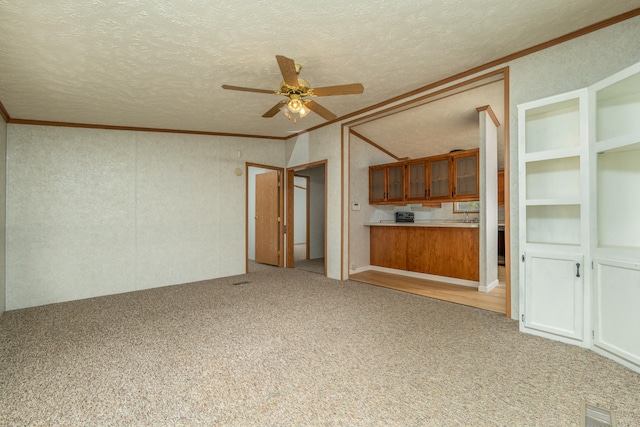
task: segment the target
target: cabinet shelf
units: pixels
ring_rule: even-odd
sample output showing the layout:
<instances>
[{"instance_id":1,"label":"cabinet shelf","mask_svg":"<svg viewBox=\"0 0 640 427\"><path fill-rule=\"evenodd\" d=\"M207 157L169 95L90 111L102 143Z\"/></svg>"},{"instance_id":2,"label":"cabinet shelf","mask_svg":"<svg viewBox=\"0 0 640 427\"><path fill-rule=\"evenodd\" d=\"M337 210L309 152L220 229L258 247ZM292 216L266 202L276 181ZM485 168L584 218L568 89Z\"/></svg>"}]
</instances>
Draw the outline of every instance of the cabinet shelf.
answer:
<instances>
[{"instance_id":1,"label":"cabinet shelf","mask_svg":"<svg viewBox=\"0 0 640 427\"><path fill-rule=\"evenodd\" d=\"M526 219L525 223L526 231L526 243L542 243L572 245L579 246L581 243L581 213L579 204L564 205L530 205L526 207Z\"/></svg>"},{"instance_id":2,"label":"cabinet shelf","mask_svg":"<svg viewBox=\"0 0 640 427\"><path fill-rule=\"evenodd\" d=\"M626 151L638 149L640 146L640 132L635 134L624 135L614 138L606 140L596 142L595 150L599 153L607 151Z\"/></svg>"},{"instance_id":3,"label":"cabinet shelf","mask_svg":"<svg viewBox=\"0 0 640 427\"><path fill-rule=\"evenodd\" d=\"M580 206L581 202L580 199L576 198L569 199L563 198L558 198L556 199L527 199L525 202L526 206L560 206L564 205L569 206Z\"/></svg>"},{"instance_id":4,"label":"cabinet shelf","mask_svg":"<svg viewBox=\"0 0 640 427\"><path fill-rule=\"evenodd\" d=\"M528 154L555 150L562 148L579 147L581 134L580 129L580 99L577 94L573 97L554 98L546 100L538 106L529 106L524 115L524 124L525 143L524 152Z\"/></svg>"},{"instance_id":5,"label":"cabinet shelf","mask_svg":"<svg viewBox=\"0 0 640 427\"><path fill-rule=\"evenodd\" d=\"M524 155L524 162L532 162L548 160L553 159L558 159L570 157L575 157L580 156L581 152L581 147L571 147L569 148L562 148L558 149L541 151L533 153L528 153Z\"/></svg>"},{"instance_id":6,"label":"cabinet shelf","mask_svg":"<svg viewBox=\"0 0 640 427\"><path fill-rule=\"evenodd\" d=\"M636 73L603 88L595 91L596 101L595 117L596 135L596 140L599 141L613 139L623 135L634 134L640 133L640 121L637 119L640 114L640 73Z\"/></svg>"},{"instance_id":7,"label":"cabinet shelf","mask_svg":"<svg viewBox=\"0 0 640 427\"><path fill-rule=\"evenodd\" d=\"M580 157L574 156L525 163L526 190L525 195L526 199L572 199L580 197Z\"/></svg>"}]
</instances>

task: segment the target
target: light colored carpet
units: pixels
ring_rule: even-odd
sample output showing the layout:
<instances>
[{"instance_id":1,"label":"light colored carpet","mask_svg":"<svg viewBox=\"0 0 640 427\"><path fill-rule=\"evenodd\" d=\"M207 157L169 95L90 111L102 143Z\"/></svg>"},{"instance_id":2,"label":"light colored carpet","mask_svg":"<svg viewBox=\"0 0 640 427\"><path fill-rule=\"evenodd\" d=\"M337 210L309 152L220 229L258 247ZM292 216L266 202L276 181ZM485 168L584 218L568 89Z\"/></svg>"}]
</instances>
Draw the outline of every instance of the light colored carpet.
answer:
<instances>
[{"instance_id":1,"label":"light colored carpet","mask_svg":"<svg viewBox=\"0 0 640 427\"><path fill-rule=\"evenodd\" d=\"M0 318L0 425L131 426L190 426L195 425L256 426L577 426L583 399L615 411L620 426L640 426L640 375L590 351L519 333L517 323L499 314L355 282L340 282L307 272L259 266L246 275L8 312Z\"/></svg>"}]
</instances>

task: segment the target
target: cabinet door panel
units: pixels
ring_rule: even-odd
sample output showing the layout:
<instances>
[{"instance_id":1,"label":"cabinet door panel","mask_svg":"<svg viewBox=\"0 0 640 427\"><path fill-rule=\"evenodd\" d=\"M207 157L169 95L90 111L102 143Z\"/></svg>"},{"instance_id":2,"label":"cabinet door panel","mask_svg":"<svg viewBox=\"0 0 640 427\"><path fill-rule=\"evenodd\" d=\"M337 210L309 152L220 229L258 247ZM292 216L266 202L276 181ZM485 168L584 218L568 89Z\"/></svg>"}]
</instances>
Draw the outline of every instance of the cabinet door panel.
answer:
<instances>
[{"instance_id":1,"label":"cabinet door panel","mask_svg":"<svg viewBox=\"0 0 640 427\"><path fill-rule=\"evenodd\" d=\"M405 270L407 269L407 227L380 227L372 226L370 229L370 261L371 265L390 268Z\"/></svg>"},{"instance_id":2,"label":"cabinet door panel","mask_svg":"<svg viewBox=\"0 0 640 427\"><path fill-rule=\"evenodd\" d=\"M638 307L640 300L640 263L635 263L602 259L595 259L595 296L594 300L595 318L595 330L594 345L640 366L640 311Z\"/></svg>"},{"instance_id":3,"label":"cabinet door panel","mask_svg":"<svg viewBox=\"0 0 640 427\"><path fill-rule=\"evenodd\" d=\"M370 168L370 202L375 202L384 201L385 197L385 168Z\"/></svg>"},{"instance_id":4,"label":"cabinet door panel","mask_svg":"<svg viewBox=\"0 0 640 427\"><path fill-rule=\"evenodd\" d=\"M397 166L390 167L387 169L388 179L388 188L387 201L396 201L404 199L404 168L402 164Z\"/></svg>"},{"instance_id":5,"label":"cabinet door panel","mask_svg":"<svg viewBox=\"0 0 640 427\"><path fill-rule=\"evenodd\" d=\"M407 178L407 182L406 189L408 200L422 200L426 199L426 163L425 161L417 163L408 163L406 172Z\"/></svg>"},{"instance_id":6,"label":"cabinet door panel","mask_svg":"<svg viewBox=\"0 0 640 427\"><path fill-rule=\"evenodd\" d=\"M478 179L477 172L478 158L477 154L472 154L458 157L454 157L455 185L455 196L459 197L462 196L473 196L478 194Z\"/></svg>"},{"instance_id":7,"label":"cabinet door panel","mask_svg":"<svg viewBox=\"0 0 640 427\"><path fill-rule=\"evenodd\" d=\"M546 253L527 252L525 267L525 316L524 327L533 329L562 337L578 340L583 340L583 312L584 306L583 287L584 264L582 255L567 253Z\"/></svg>"},{"instance_id":8,"label":"cabinet door panel","mask_svg":"<svg viewBox=\"0 0 640 427\"><path fill-rule=\"evenodd\" d=\"M429 174L430 178L429 197L431 199L435 199L439 198L444 199L450 198L450 179L449 166L450 162L449 157L441 160L433 160L429 162Z\"/></svg>"},{"instance_id":9,"label":"cabinet door panel","mask_svg":"<svg viewBox=\"0 0 640 427\"><path fill-rule=\"evenodd\" d=\"M479 281L479 228L471 228L427 227L423 228L411 228L408 236L407 249L407 265L409 271L424 273L473 281Z\"/></svg>"}]
</instances>

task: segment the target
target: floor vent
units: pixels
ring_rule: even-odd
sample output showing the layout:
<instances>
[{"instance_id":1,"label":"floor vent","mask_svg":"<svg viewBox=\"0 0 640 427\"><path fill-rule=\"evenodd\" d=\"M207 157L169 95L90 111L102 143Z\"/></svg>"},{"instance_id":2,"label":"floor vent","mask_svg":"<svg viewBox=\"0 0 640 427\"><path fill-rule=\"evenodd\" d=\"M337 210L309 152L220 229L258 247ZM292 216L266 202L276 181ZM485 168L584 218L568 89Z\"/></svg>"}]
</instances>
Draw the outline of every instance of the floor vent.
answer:
<instances>
[{"instance_id":1,"label":"floor vent","mask_svg":"<svg viewBox=\"0 0 640 427\"><path fill-rule=\"evenodd\" d=\"M585 402L583 406L582 423L582 427L615 427L616 425L614 414L610 411Z\"/></svg>"},{"instance_id":2,"label":"floor vent","mask_svg":"<svg viewBox=\"0 0 640 427\"><path fill-rule=\"evenodd\" d=\"M241 285L251 283L248 281L240 281L242 282L237 282L231 284L235 286L237 285Z\"/></svg>"}]
</instances>

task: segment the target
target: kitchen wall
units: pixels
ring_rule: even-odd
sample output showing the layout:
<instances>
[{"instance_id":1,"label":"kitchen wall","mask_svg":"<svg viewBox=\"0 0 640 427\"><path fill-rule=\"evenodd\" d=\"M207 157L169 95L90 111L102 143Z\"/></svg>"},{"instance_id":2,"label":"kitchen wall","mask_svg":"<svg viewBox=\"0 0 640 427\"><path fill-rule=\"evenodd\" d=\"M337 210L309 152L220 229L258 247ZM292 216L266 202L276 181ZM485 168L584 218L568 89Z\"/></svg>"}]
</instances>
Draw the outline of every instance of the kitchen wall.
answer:
<instances>
[{"instance_id":1,"label":"kitchen wall","mask_svg":"<svg viewBox=\"0 0 640 427\"><path fill-rule=\"evenodd\" d=\"M0 196L0 316L5 312L6 298L5 274L6 270L5 261L6 252L5 251L6 197L6 159L7 137L7 125L3 118L0 116Z\"/></svg>"},{"instance_id":2,"label":"kitchen wall","mask_svg":"<svg viewBox=\"0 0 640 427\"><path fill-rule=\"evenodd\" d=\"M215 278L245 273L245 174L237 176L234 172L237 167L245 171L245 162L258 162L282 167L284 162L284 141L193 135L37 126L9 124L7 147L6 277L6 308L12 309ZM239 149L243 158L236 157Z\"/></svg>"},{"instance_id":3,"label":"kitchen wall","mask_svg":"<svg viewBox=\"0 0 640 427\"><path fill-rule=\"evenodd\" d=\"M393 206L379 207L369 204L369 166L389 163L397 160L354 135L350 135L348 156L349 160L349 173L347 181L349 185L349 200L347 208L349 229L349 251L348 255L349 269L353 270L370 265L369 253L369 228L363 225L369 222L378 221L389 216L393 219ZM359 204L359 210L352 210L353 203Z\"/></svg>"}]
</instances>

